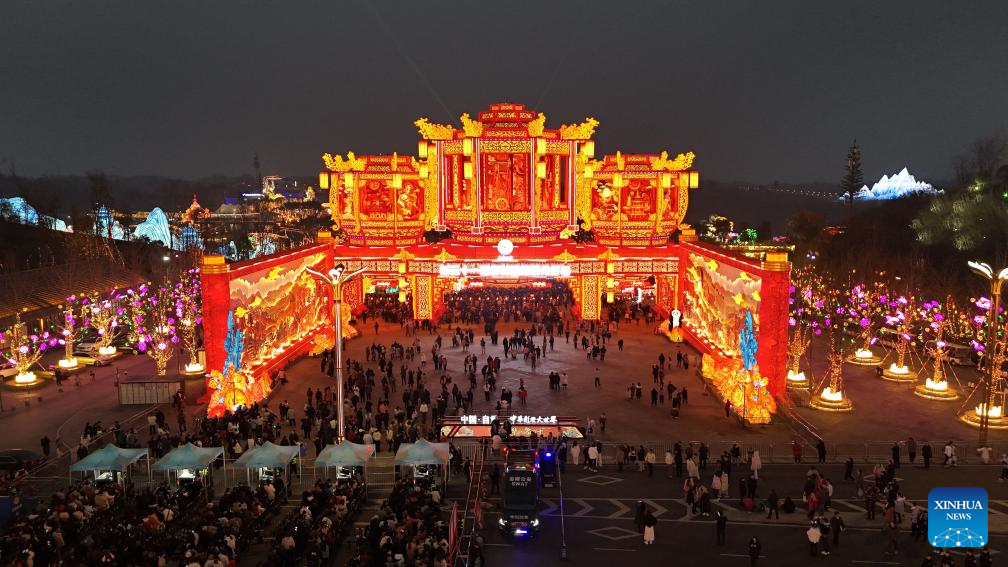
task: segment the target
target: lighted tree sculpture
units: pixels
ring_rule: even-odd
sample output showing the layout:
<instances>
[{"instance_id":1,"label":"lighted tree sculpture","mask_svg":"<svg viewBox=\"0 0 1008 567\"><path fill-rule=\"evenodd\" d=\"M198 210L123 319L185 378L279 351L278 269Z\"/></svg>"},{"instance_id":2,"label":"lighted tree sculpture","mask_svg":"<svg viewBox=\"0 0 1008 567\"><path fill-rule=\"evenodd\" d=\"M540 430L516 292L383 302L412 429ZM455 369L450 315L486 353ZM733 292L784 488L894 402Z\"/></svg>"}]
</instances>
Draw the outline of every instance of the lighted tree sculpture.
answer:
<instances>
[{"instance_id":1,"label":"lighted tree sculpture","mask_svg":"<svg viewBox=\"0 0 1008 567\"><path fill-rule=\"evenodd\" d=\"M189 356L189 361L185 366L186 374L203 374L204 368L198 357L199 348L198 339L198 330L202 324L200 286L198 269L188 271L181 281L175 284L173 290L176 327L182 347Z\"/></svg>"},{"instance_id":2,"label":"lighted tree sculpture","mask_svg":"<svg viewBox=\"0 0 1008 567\"><path fill-rule=\"evenodd\" d=\"M108 297L95 296L89 299L89 325L94 328L98 336L97 341L98 353L107 356L115 353L116 349L113 345L118 328L119 320L122 310L118 305L118 295L113 291Z\"/></svg>"},{"instance_id":3,"label":"lighted tree sculpture","mask_svg":"<svg viewBox=\"0 0 1008 567\"><path fill-rule=\"evenodd\" d=\"M881 362L881 358L874 353L872 349L877 340L876 335L882 316L882 312L886 305L887 294L881 281L871 286L861 284L854 286L848 294L848 305L846 309L849 327L857 330L856 349L852 355L847 358L847 362L859 365L875 366Z\"/></svg>"},{"instance_id":4,"label":"lighted tree sculpture","mask_svg":"<svg viewBox=\"0 0 1008 567\"><path fill-rule=\"evenodd\" d=\"M925 342L925 351L932 362L932 371L930 376L926 376L925 383L916 385L915 394L925 398L946 401L956 400L959 396L957 392L949 385L946 367L948 358L945 339L945 330L949 325L947 317L942 313L940 304L935 300L922 305L922 310L930 320L929 324L925 327L922 338L932 335L933 339Z\"/></svg>"},{"instance_id":5,"label":"lighted tree sculpture","mask_svg":"<svg viewBox=\"0 0 1008 567\"><path fill-rule=\"evenodd\" d=\"M789 326L792 330L789 340L787 351L788 358L786 387L791 390L808 390L810 383L804 372L800 368L801 362L811 343L813 318L810 308L813 293L811 285L806 284L800 287L793 285L789 288L790 294L789 302L790 308Z\"/></svg>"},{"instance_id":6,"label":"lighted tree sculpture","mask_svg":"<svg viewBox=\"0 0 1008 567\"><path fill-rule=\"evenodd\" d=\"M909 368L907 361L913 339L913 327L918 319L918 310L913 297L900 296L889 302L889 311L886 317L886 324L895 329L894 345L892 350L896 353L896 360L887 367L883 369L882 378L890 381L901 382L915 382L917 378L917 373Z\"/></svg>"},{"instance_id":7,"label":"lighted tree sculpture","mask_svg":"<svg viewBox=\"0 0 1008 567\"><path fill-rule=\"evenodd\" d=\"M239 406L247 406L266 397L272 388L265 379L259 379L242 369L241 362L244 346L244 333L235 326L233 311L228 313L228 330L224 344L227 355L223 371L213 370L210 375L209 386L211 390L207 412L209 417L219 417Z\"/></svg>"},{"instance_id":8,"label":"lighted tree sculpture","mask_svg":"<svg viewBox=\"0 0 1008 567\"><path fill-rule=\"evenodd\" d=\"M990 386L985 400L984 381L979 379L974 388L966 398L960 410L960 418L971 425L980 427L983 415L987 414L988 422L987 427L991 429L1008 429L1008 418L1005 414L1005 399L1008 394L1008 385L1005 367L1008 360L1008 320L1005 320L995 334L993 344L974 341L974 346L985 359L983 372L990 371ZM985 309L991 310L989 303Z\"/></svg>"},{"instance_id":9,"label":"lighted tree sculpture","mask_svg":"<svg viewBox=\"0 0 1008 567\"><path fill-rule=\"evenodd\" d=\"M74 346L88 328L85 323L89 312L87 297L78 298L75 296L69 296L63 312L63 326L59 343L65 347L65 356L58 361L58 366L63 369L75 369L79 364L77 359L74 355Z\"/></svg>"},{"instance_id":10,"label":"lighted tree sculpture","mask_svg":"<svg viewBox=\"0 0 1008 567\"><path fill-rule=\"evenodd\" d=\"M142 284L135 289L131 288L124 293L123 299L128 318L128 338L131 343L139 345L143 343L146 349L146 339L144 331L144 324L148 298L150 290L146 284Z\"/></svg>"},{"instance_id":11,"label":"lighted tree sculpture","mask_svg":"<svg viewBox=\"0 0 1008 567\"><path fill-rule=\"evenodd\" d=\"M824 411L843 412L852 411L853 405L851 401L846 395L842 372L844 357L835 336L835 332L831 329L829 336L829 351L827 355L827 372L823 380L816 389L819 394L812 396L810 403L811 407Z\"/></svg>"},{"instance_id":12,"label":"lighted tree sculpture","mask_svg":"<svg viewBox=\"0 0 1008 567\"><path fill-rule=\"evenodd\" d=\"M163 376L167 374L167 364L174 352L174 347L178 340L175 328L174 307L170 290L161 287L156 293L147 295L146 306L141 334L142 338L137 347L146 353L155 363L158 375Z\"/></svg>"},{"instance_id":13,"label":"lighted tree sculpture","mask_svg":"<svg viewBox=\"0 0 1008 567\"><path fill-rule=\"evenodd\" d=\"M21 319L20 313L16 313L14 324L4 333L0 334L0 342L4 342L9 346L9 350L6 354L7 361L17 370L14 381L17 385L23 386L37 383L38 379L32 368L41 358L48 346L49 333L45 332L41 335L30 333Z\"/></svg>"}]
</instances>

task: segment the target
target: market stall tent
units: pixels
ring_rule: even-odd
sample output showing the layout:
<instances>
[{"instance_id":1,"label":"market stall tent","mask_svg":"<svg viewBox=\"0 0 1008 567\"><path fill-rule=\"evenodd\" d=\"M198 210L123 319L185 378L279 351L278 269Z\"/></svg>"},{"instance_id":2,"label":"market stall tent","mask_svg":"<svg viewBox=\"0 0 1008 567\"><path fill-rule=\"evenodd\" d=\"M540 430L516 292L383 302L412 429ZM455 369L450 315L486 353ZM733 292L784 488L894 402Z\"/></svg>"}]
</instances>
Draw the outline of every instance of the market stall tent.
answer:
<instances>
[{"instance_id":1,"label":"market stall tent","mask_svg":"<svg viewBox=\"0 0 1008 567\"><path fill-rule=\"evenodd\" d=\"M287 470L291 462L300 455L300 446L296 445L288 446L280 446L268 441L261 446L248 450L235 461L234 467L238 469L244 469L248 472L254 469L282 469Z\"/></svg>"},{"instance_id":2,"label":"market stall tent","mask_svg":"<svg viewBox=\"0 0 1008 567\"><path fill-rule=\"evenodd\" d=\"M174 449L154 464L152 469L162 471L174 471L177 475L184 470L197 471L206 468L224 453L223 447L200 447L188 442L186 445Z\"/></svg>"},{"instance_id":3,"label":"market stall tent","mask_svg":"<svg viewBox=\"0 0 1008 567\"><path fill-rule=\"evenodd\" d=\"M396 454L394 463L397 465L406 465L410 466L423 465L442 465L446 464L450 457L449 443L431 443L423 439L421 439L414 443L401 445Z\"/></svg>"},{"instance_id":4,"label":"market stall tent","mask_svg":"<svg viewBox=\"0 0 1008 567\"><path fill-rule=\"evenodd\" d=\"M112 471L121 472L126 470L141 459L146 458L148 466L148 474L150 478L150 463L148 450L143 448L121 448L111 444L91 453L79 461L70 465L70 472L91 472Z\"/></svg>"},{"instance_id":5,"label":"market stall tent","mask_svg":"<svg viewBox=\"0 0 1008 567\"><path fill-rule=\"evenodd\" d=\"M330 444L318 454L315 460L314 466L325 468L339 466L347 467L356 466L365 466L375 450L373 445L366 445L353 443L345 440L338 444Z\"/></svg>"}]
</instances>

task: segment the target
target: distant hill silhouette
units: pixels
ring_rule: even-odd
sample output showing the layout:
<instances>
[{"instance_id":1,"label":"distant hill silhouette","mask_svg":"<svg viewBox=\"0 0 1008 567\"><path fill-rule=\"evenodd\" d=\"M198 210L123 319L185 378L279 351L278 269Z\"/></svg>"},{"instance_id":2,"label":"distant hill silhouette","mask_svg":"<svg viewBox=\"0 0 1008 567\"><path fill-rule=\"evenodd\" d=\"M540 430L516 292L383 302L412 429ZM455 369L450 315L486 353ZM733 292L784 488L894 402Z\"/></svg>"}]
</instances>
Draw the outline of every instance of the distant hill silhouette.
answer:
<instances>
[{"instance_id":1,"label":"distant hill silhouette","mask_svg":"<svg viewBox=\"0 0 1008 567\"><path fill-rule=\"evenodd\" d=\"M193 194L197 195L201 204L215 210L224 200L225 196L236 196L254 186L252 177L232 177L216 176L195 180L184 180L155 176L110 176L107 179L112 208L127 211L149 210L157 206L167 211L185 209L190 204ZM31 178L0 175L0 197L22 196L41 212L66 216L75 211L85 211L91 208L92 192L90 182L86 176L50 176ZM54 206L59 211L51 211Z\"/></svg>"},{"instance_id":2,"label":"distant hill silhouette","mask_svg":"<svg viewBox=\"0 0 1008 567\"><path fill-rule=\"evenodd\" d=\"M823 213L832 223L845 219L846 205L835 201L840 192L839 184L817 183L794 183L756 184L742 181L730 182L702 179L700 189L691 190L687 221L696 224L713 213L723 214L739 223L758 224L764 221L770 221L776 234L783 233L787 221L793 213L802 210L811 210ZM147 211L157 206L167 211L186 209L195 193L203 206L214 210L229 196L236 196L254 186L252 177L211 176L196 180L185 180L154 176L111 176L107 177L112 208L123 211ZM22 196L42 213L68 216L74 210L82 212L90 209L92 196L90 183L86 176L51 176L15 179L8 175L0 175L0 197ZM50 209L58 206L58 212Z\"/></svg>"}]
</instances>

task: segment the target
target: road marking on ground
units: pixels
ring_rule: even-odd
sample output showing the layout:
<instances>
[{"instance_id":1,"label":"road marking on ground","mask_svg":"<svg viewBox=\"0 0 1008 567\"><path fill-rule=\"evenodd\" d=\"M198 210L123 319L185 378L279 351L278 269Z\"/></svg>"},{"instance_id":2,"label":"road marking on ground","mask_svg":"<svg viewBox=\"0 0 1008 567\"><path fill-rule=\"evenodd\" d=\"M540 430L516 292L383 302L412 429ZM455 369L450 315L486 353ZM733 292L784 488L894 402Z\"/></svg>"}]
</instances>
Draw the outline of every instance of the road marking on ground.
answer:
<instances>
[{"instance_id":1,"label":"road marking on ground","mask_svg":"<svg viewBox=\"0 0 1008 567\"><path fill-rule=\"evenodd\" d=\"M594 507L590 505L583 499L570 499L574 502L583 507L577 513L568 515L574 517L583 517L594 509Z\"/></svg>"},{"instance_id":2,"label":"road marking on ground","mask_svg":"<svg viewBox=\"0 0 1008 567\"><path fill-rule=\"evenodd\" d=\"M558 503L551 499L542 498L540 502L547 504L547 508L546 508L539 513L542 515L550 515L556 512L558 508Z\"/></svg>"},{"instance_id":3,"label":"road marking on ground","mask_svg":"<svg viewBox=\"0 0 1008 567\"><path fill-rule=\"evenodd\" d=\"M633 552L640 551L636 549L624 548L604 548L596 547L592 549L594 550L601 551L624 551Z\"/></svg>"},{"instance_id":4,"label":"road marking on ground","mask_svg":"<svg viewBox=\"0 0 1008 567\"><path fill-rule=\"evenodd\" d=\"M664 513L668 512L668 509L656 503L654 500L649 499L644 501L645 503L654 509L653 514L656 518Z\"/></svg>"},{"instance_id":5,"label":"road marking on ground","mask_svg":"<svg viewBox=\"0 0 1008 567\"><path fill-rule=\"evenodd\" d=\"M630 511L630 507L623 504L620 500L616 499L609 499L609 501L620 509L613 513L608 516L610 518L617 518L621 516L625 513Z\"/></svg>"},{"instance_id":6,"label":"road marking on ground","mask_svg":"<svg viewBox=\"0 0 1008 567\"><path fill-rule=\"evenodd\" d=\"M591 530L587 530L585 533L593 535L614 541L632 538L636 538L641 536L640 532L629 530L625 528L614 526L607 526L607 527Z\"/></svg>"}]
</instances>

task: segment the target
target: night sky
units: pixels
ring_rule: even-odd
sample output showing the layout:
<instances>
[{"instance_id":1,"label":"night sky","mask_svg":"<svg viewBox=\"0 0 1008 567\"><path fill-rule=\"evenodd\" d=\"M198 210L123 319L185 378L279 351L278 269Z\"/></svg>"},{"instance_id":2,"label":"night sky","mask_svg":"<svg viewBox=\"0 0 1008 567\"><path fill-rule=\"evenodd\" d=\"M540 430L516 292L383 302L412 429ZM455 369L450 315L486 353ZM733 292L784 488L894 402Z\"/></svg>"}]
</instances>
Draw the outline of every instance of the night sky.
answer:
<instances>
[{"instance_id":1,"label":"night sky","mask_svg":"<svg viewBox=\"0 0 1008 567\"><path fill-rule=\"evenodd\" d=\"M581 121L588 114L599 119L597 154L696 150L698 168L712 179L755 181L839 181L850 141L856 136L863 149L866 181L908 166L918 177L949 179L953 156L978 137L1004 131L1008 125L1008 2L867 1L661 2L606 1L454 2L275 1L271 2L103 0L99 2L4 1L0 15L0 169L13 162L21 174L74 174L101 169L112 174L153 174L187 178L251 173L252 152L259 151L265 173L310 174L321 168L321 152L415 153L417 117L457 124L461 112L475 114L493 102L520 102L547 114L547 126Z\"/></svg>"}]
</instances>

